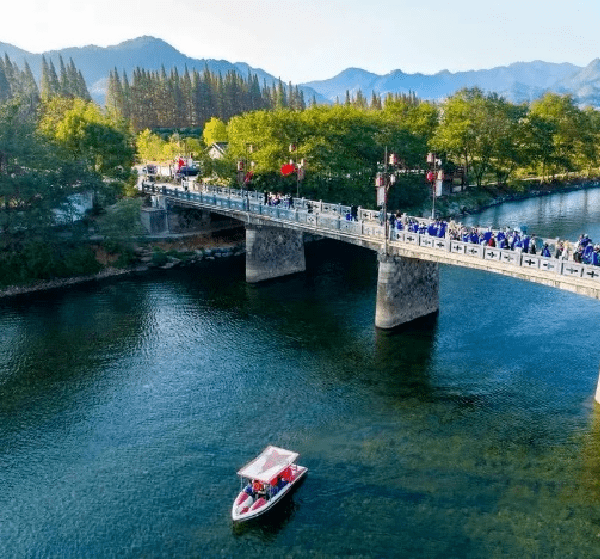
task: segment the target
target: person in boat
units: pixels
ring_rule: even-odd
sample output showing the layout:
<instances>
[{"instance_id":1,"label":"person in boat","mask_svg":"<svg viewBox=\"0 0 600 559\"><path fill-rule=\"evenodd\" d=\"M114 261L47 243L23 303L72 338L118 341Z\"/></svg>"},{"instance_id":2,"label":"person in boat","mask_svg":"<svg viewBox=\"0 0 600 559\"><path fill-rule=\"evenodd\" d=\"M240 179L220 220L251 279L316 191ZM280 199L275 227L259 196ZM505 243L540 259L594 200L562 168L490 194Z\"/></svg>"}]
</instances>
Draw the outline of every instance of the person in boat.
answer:
<instances>
[{"instance_id":1,"label":"person in boat","mask_svg":"<svg viewBox=\"0 0 600 559\"><path fill-rule=\"evenodd\" d=\"M261 496L265 496L266 492L265 491L264 484L257 480L253 480L252 485L253 495L254 497Z\"/></svg>"}]
</instances>

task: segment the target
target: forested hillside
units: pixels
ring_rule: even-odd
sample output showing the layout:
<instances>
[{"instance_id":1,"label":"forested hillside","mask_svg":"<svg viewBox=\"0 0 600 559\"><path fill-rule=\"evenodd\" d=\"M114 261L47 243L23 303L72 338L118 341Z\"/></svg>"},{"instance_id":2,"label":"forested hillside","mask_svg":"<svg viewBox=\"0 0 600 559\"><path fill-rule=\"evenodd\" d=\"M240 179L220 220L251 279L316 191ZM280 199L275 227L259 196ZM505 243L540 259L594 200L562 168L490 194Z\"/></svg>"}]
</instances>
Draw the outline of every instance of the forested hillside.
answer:
<instances>
[{"instance_id":1,"label":"forested hillside","mask_svg":"<svg viewBox=\"0 0 600 559\"><path fill-rule=\"evenodd\" d=\"M0 104L14 98L25 99L34 107L41 97L47 99L58 96L71 97L77 97L87 100L91 100L85 81L80 71L76 69L72 57L65 66L63 59L59 56L59 70L57 71L52 61L48 62L42 56L42 70L40 87L36 81L30 67L26 61L23 70L5 54L4 59L0 58Z\"/></svg>"},{"instance_id":2,"label":"forested hillside","mask_svg":"<svg viewBox=\"0 0 600 559\"><path fill-rule=\"evenodd\" d=\"M231 117L248 111L278 108L303 109L306 105L302 91L290 84L286 87L280 80L269 85L264 81L261 87L257 74L248 74L246 80L232 69L224 76L210 71L207 65L201 74L196 69L186 70L181 76L175 66L168 73L163 65L160 71L151 71L141 68L136 68L130 81L126 72L119 74L118 70L110 71L106 107L130 122L136 131L159 128L200 128L213 117L227 122Z\"/></svg>"}]
</instances>

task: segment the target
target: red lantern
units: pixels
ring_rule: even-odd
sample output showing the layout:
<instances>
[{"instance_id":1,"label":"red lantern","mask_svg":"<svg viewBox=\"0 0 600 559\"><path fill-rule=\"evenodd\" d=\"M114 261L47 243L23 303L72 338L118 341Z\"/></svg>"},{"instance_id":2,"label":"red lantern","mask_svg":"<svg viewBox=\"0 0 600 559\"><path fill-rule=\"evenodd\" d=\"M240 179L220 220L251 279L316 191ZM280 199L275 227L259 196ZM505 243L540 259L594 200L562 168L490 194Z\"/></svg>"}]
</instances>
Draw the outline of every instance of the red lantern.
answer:
<instances>
[{"instance_id":1,"label":"red lantern","mask_svg":"<svg viewBox=\"0 0 600 559\"><path fill-rule=\"evenodd\" d=\"M293 164L285 164L281 167L281 171L282 175L287 176L296 172L296 166Z\"/></svg>"}]
</instances>

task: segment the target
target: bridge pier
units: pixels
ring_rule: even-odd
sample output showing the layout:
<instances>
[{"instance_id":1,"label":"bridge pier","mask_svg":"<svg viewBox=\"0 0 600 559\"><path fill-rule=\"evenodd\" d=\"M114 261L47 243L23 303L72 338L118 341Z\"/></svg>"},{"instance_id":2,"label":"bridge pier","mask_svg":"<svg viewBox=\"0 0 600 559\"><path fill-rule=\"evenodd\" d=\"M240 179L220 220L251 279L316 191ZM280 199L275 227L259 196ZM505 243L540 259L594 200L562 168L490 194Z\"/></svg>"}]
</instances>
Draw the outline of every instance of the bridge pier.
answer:
<instances>
[{"instance_id":1,"label":"bridge pier","mask_svg":"<svg viewBox=\"0 0 600 559\"><path fill-rule=\"evenodd\" d=\"M252 283L292 274L306 270L306 262L304 253L303 232L288 229L257 225L247 225L246 230L246 281Z\"/></svg>"},{"instance_id":2,"label":"bridge pier","mask_svg":"<svg viewBox=\"0 0 600 559\"><path fill-rule=\"evenodd\" d=\"M439 311L439 271L438 264L417 259L401 257L387 256L380 253L378 257L378 270L377 293L375 324L377 328L389 329Z\"/></svg>"}]
</instances>

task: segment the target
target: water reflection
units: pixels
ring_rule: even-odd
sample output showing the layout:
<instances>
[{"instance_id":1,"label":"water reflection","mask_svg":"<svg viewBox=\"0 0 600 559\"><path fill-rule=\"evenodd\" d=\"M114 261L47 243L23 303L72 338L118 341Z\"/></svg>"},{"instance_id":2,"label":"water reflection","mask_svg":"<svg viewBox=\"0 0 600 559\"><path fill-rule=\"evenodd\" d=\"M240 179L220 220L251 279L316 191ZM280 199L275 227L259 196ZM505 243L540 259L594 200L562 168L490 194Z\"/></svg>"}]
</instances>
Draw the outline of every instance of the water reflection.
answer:
<instances>
[{"instance_id":1,"label":"water reflection","mask_svg":"<svg viewBox=\"0 0 600 559\"><path fill-rule=\"evenodd\" d=\"M511 202L490 208L480 213L464 217L461 221L465 224L471 226L478 225L497 228L506 226L515 227L527 226L529 232L545 238L553 239L557 237L573 241L577 240L580 234L585 233L594 240L600 240L600 188L589 189L564 193L559 193L518 202Z\"/></svg>"}]
</instances>

